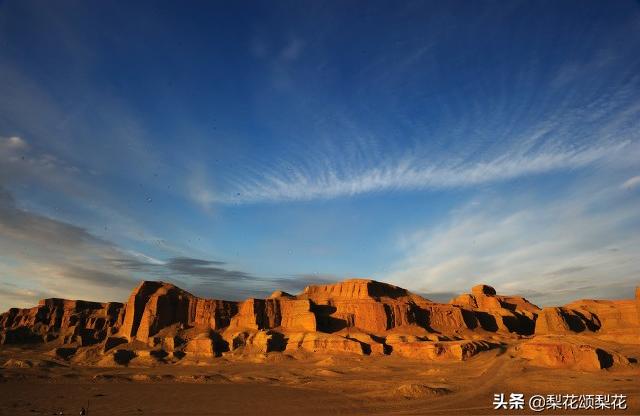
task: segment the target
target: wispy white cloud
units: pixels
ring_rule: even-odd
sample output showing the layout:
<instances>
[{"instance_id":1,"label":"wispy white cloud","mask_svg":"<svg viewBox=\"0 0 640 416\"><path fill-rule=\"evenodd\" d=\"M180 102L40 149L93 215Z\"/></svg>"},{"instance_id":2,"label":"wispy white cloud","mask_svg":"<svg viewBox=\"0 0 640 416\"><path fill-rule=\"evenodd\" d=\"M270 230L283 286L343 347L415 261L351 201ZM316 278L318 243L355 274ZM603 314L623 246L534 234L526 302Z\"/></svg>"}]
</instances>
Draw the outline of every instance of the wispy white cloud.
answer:
<instances>
[{"instance_id":1,"label":"wispy white cloud","mask_svg":"<svg viewBox=\"0 0 640 416\"><path fill-rule=\"evenodd\" d=\"M640 263L637 254L640 249L640 238L635 231L640 223L640 215L637 210L638 198L606 183L598 181L561 194L550 201L541 196L493 195L478 199L452 213L447 221L428 229L411 232L399 238L398 249L405 253L404 258L397 263L386 279L421 292L462 292L479 283L488 283L496 286L502 293L518 293L526 295L541 304L560 304L579 298L629 297L631 288L640 284Z\"/></svg>"},{"instance_id":2,"label":"wispy white cloud","mask_svg":"<svg viewBox=\"0 0 640 416\"><path fill-rule=\"evenodd\" d=\"M376 164L374 160L368 161L371 166L361 163L343 163L329 158L311 161L305 165L259 169L255 176L232 179L232 192L215 196L200 188L198 198L201 202L244 203L294 201L332 198L384 191L438 189L470 186L507 180L529 175L580 168L594 163L611 161L637 147L630 140L583 147L558 146L533 152L517 149L486 160L459 160L445 159L441 161L434 158L411 156L381 160ZM337 153L336 158L343 156ZM202 201L204 195L207 201Z\"/></svg>"},{"instance_id":3,"label":"wispy white cloud","mask_svg":"<svg viewBox=\"0 0 640 416\"><path fill-rule=\"evenodd\" d=\"M639 186L640 186L640 176L635 176L628 179L622 184L622 188L628 190L633 189Z\"/></svg>"},{"instance_id":4,"label":"wispy white cloud","mask_svg":"<svg viewBox=\"0 0 640 416\"><path fill-rule=\"evenodd\" d=\"M206 175L206 170L201 167L197 167L188 175L186 186L189 198L195 202L206 210L210 210L212 207L215 200L215 195L211 184Z\"/></svg>"},{"instance_id":5,"label":"wispy white cloud","mask_svg":"<svg viewBox=\"0 0 640 416\"><path fill-rule=\"evenodd\" d=\"M6 146L10 148L18 149L26 147L26 142L21 138L17 136L11 136L13 137L9 137L6 141Z\"/></svg>"},{"instance_id":6,"label":"wispy white cloud","mask_svg":"<svg viewBox=\"0 0 640 416\"><path fill-rule=\"evenodd\" d=\"M359 70L348 85L327 75L327 60L309 60L315 65L293 65L285 56L298 57L299 45L308 45L303 53L317 54L324 38L307 36L303 44L296 39L265 52L265 38L255 42L256 57L277 63L275 73L287 81L279 84L288 86L282 108L287 108L285 117L268 89L268 99L257 100L266 119L265 138L277 142L289 141L285 147L294 147L297 141L305 144L292 150L279 147L272 153L243 159L242 168L234 172L216 172L216 193L207 193L207 205L316 200L388 191L438 189L486 184L532 175L580 168L603 162L637 163L640 112L637 97L640 80L637 71L640 60L632 57L638 42L617 42L631 30L626 21L603 36L592 35L569 47L565 44L546 46L543 38L515 60L491 60L487 68L467 71L460 68L486 60L485 53L499 53L492 48L460 50L451 63L450 45L442 39L459 38L473 45L477 30L493 27L502 19L512 18L513 9L504 9L499 17L492 13L481 14L464 31L455 25L443 25L442 21L452 17L444 10L435 10L429 17L433 24L425 25L427 36L404 39L402 43L357 57ZM343 75L339 63L333 61L336 73ZM563 59L548 60L550 52Z\"/></svg>"}]
</instances>

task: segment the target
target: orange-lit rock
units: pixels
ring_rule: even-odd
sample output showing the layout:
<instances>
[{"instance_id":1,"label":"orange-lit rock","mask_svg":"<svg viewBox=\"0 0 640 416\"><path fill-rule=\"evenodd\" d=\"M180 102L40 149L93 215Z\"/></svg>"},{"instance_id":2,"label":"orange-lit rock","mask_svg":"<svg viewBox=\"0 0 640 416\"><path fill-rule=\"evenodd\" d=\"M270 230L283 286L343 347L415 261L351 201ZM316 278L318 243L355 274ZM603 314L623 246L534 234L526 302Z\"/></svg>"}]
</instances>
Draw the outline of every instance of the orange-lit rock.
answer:
<instances>
[{"instance_id":1,"label":"orange-lit rock","mask_svg":"<svg viewBox=\"0 0 640 416\"><path fill-rule=\"evenodd\" d=\"M319 332L314 332L310 333L294 333L289 335L286 347L286 352L293 352L301 350L318 353L352 353L360 355L364 354L363 346L359 341L332 334L327 334Z\"/></svg>"},{"instance_id":2,"label":"orange-lit rock","mask_svg":"<svg viewBox=\"0 0 640 416\"><path fill-rule=\"evenodd\" d=\"M483 284L480 284L473 287L472 288L472 294L477 297L490 296L495 296L496 294L496 290L491 286Z\"/></svg>"},{"instance_id":3,"label":"orange-lit rock","mask_svg":"<svg viewBox=\"0 0 640 416\"><path fill-rule=\"evenodd\" d=\"M234 351L240 349L244 352L263 353L275 351L284 351L287 340L283 334L275 331L247 331L233 332L233 330L228 330L222 335L227 344L229 350Z\"/></svg>"},{"instance_id":4,"label":"orange-lit rock","mask_svg":"<svg viewBox=\"0 0 640 416\"><path fill-rule=\"evenodd\" d=\"M298 331L317 331L316 315L312 311L312 306L310 301L305 299L298 300L292 299L279 299L276 302L279 307L281 316L279 325L283 330Z\"/></svg>"},{"instance_id":5,"label":"orange-lit rock","mask_svg":"<svg viewBox=\"0 0 640 416\"><path fill-rule=\"evenodd\" d=\"M592 371L610 367L616 364L628 364L627 359L617 354L608 352L602 349L583 343L578 344L566 342L559 340L542 338L539 340L533 340L519 346L518 350L521 357L529 360L532 365L545 367L558 368L566 368L587 371Z\"/></svg>"},{"instance_id":6,"label":"orange-lit rock","mask_svg":"<svg viewBox=\"0 0 640 416\"><path fill-rule=\"evenodd\" d=\"M472 313L465 318L464 308L454 305L431 303L421 305L420 309L424 317L423 323L425 327L433 331L444 334L454 334L464 329L476 327L476 320Z\"/></svg>"},{"instance_id":7,"label":"orange-lit rock","mask_svg":"<svg viewBox=\"0 0 640 416\"><path fill-rule=\"evenodd\" d=\"M538 314L536 322L535 331L536 335L563 334L571 332L569 324L569 319L568 312L559 307L546 307Z\"/></svg>"},{"instance_id":8,"label":"orange-lit rock","mask_svg":"<svg viewBox=\"0 0 640 416\"><path fill-rule=\"evenodd\" d=\"M235 302L199 298L169 283L144 281L132 292L126 306L124 321L119 333L129 339L136 339L144 342L164 328L177 323L189 326L199 326L205 328L218 329L228 326L232 316L236 313L237 307Z\"/></svg>"},{"instance_id":9,"label":"orange-lit rock","mask_svg":"<svg viewBox=\"0 0 640 416\"><path fill-rule=\"evenodd\" d=\"M318 322L318 328L323 331L335 331L345 328L354 328L373 333L380 333L393 328L404 325L410 325L416 323L416 312L418 308L415 301L427 301L399 287L367 279L351 279L336 284L308 286L298 298L310 299L315 305L314 309Z\"/></svg>"},{"instance_id":10,"label":"orange-lit rock","mask_svg":"<svg viewBox=\"0 0 640 416\"><path fill-rule=\"evenodd\" d=\"M132 365L155 365L161 362L180 362L183 358L215 357L227 352L232 356L246 357L256 352L255 359L272 352L298 352L331 354L388 355L427 360L465 360L481 352L501 345L505 349L517 344L517 354L533 365L591 370L636 362L632 355L628 360L621 355L598 347L620 344L640 344L640 290L631 300L580 300L561 307L538 308L522 297L500 295L490 286L480 285L444 304L433 302L399 287L367 279L351 279L340 283L309 286L297 296L276 290L268 299L249 299L239 302L200 298L169 283L143 281L132 291L127 304L46 299L30 309L12 309L0 315L0 342L22 344L31 342L51 343L46 349L57 358L77 364Z\"/></svg>"},{"instance_id":11,"label":"orange-lit rock","mask_svg":"<svg viewBox=\"0 0 640 416\"><path fill-rule=\"evenodd\" d=\"M604 339L608 339L628 343L640 343L640 318L638 306L638 302L634 300L618 300L614 301L604 300L579 300L561 307L544 308L537 316L535 331L535 335L572 334L588 334Z\"/></svg>"},{"instance_id":12,"label":"orange-lit rock","mask_svg":"<svg viewBox=\"0 0 640 416\"><path fill-rule=\"evenodd\" d=\"M391 354L409 358L432 360L456 360L463 361L479 353L479 352L488 350L495 347L495 344L484 341L460 341L438 342L419 341L417 342L404 342L393 344Z\"/></svg>"},{"instance_id":13,"label":"orange-lit rock","mask_svg":"<svg viewBox=\"0 0 640 416\"><path fill-rule=\"evenodd\" d=\"M349 279L338 283L325 285L312 285L305 288L303 294L310 299L320 302L332 299L361 299L365 300L374 299L378 300L385 299L395 299L407 297L411 294L405 289L389 284L367 279Z\"/></svg>"},{"instance_id":14,"label":"orange-lit rock","mask_svg":"<svg viewBox=\"0 0 640 416\"><path fill-rule=\"evenodd\" d=\"M598 337L630 343L640 343L640 316L638 313L638 302L633 300L579 300L563 306L563 310L569 310L571 314L574 318L570 321L570 326L573 332L593 331Z\"/></svg>"},{"instance_id":15,"label":"orange-lit rock","mask_svg":"<svg viewBox=\"0 0 640 416\"><path fill-rule=\"evenodd\" d=\"M473 319L468 312L465 316L471 328L474 328L473 323L474 318L482 329L493 332L499 331L527 335L533 333L535 326L534 322L540 309L522 297L498 295L493 287L486 285L477 285L472 288L472 293L461 295L451 300L449 303L472 311Z\"/></svg>"},{"instance_id":16,"label":"orange-lit rock","mask_svg":"<svg viewBox=\"0 0 640 416\"><path fill-rule=\"evenodd\" d=\"M199 358L213 357L216 352L214 341L206 334L202 334L195 338L188 341L184 349L184 352L191 356Z\"/></svg>"},{"instance_id":17,"label":"orange-lit rock","mask_svg":"<svg viewBox=\"0 0 640 416\"><path fill-rule=\"evenodd\" d=\"M240 329L249 329L253 330L266 329L270 329L280 327L287 330L304 331L316 331L316 316L311 310L311 303L305 299L298 300L284 297L274 299L248 299L240 304L238 313L230 322L230 327Z\"/></svg>"},{"instance_id":18,"label":"orange-lit rock","mask_svg":"<svg viewBox=\"0 0 640 416\"><path fill-rule=\"evenodd\" d=\"M351 340L355 340L361 343L363 348L364 353L368 355L381 355L388 354L390 350L389 346L385 344L385 340L379 337L362 332L356 332L351 331L344 333L339 334Z\"/></svg>"}]
</instances>

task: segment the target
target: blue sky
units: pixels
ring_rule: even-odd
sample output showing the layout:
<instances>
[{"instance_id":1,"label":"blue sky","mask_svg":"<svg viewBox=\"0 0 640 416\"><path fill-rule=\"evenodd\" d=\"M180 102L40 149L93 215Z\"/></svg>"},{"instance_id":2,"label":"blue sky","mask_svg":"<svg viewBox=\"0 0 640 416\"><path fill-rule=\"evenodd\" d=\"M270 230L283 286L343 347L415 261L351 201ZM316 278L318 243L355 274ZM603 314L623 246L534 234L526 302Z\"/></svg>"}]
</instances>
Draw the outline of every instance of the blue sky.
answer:
<instances>
[{"instance_id":1,"label":"blue sky","mask_svg":"<svg viewBox=\"0 0 640 416\"><path fill-rule=\"evenodd\" d=\"M0 291L0 308L31 305L40 297L123 299L139 278L170 280L201 296L235 298L262 296L277 288L297 292L307 284L356 276L388 281L441 300L481 282L493 284L501 292L522 294L541 304L557 304L581 297L628 297L640 280L640 145L640 4L634 1L474 2L194 2L186 6L171 2L58 2L0 1Z\"/></svg>"}]
</instances>

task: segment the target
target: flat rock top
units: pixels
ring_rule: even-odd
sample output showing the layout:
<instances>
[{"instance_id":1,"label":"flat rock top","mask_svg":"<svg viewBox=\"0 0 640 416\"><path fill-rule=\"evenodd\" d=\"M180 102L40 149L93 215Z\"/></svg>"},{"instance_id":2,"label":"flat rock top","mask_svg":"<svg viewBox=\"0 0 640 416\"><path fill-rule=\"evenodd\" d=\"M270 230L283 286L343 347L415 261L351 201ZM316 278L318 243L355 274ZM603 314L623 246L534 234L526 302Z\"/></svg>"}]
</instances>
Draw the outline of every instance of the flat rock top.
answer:
<instances>
[{"instance_id":1,"label":"flat rock top","mask_svg":"<svg viewBox=\"0 0 640 416\"><path fill-rule=\"evenodd\" d=\"M385 297L395 298L400 297L407 296L411 293L402 288L389 284L367 279L350 279L338 283L325 285L311 285L306 287L303 293L311 298L318 297L361 299Z\"/></svg>"},{"instance_id":2,"label":"flat rock top","mask_svg":"<svg viewBox=\"0 0 640 416\"><path fill-rule=\"evenodd\" d=\"M496 290L491 286L483 284L481 284L473 287L472 288L472 294L477 296L488 295L496 295Z\"/></svg>"}]
</instances>

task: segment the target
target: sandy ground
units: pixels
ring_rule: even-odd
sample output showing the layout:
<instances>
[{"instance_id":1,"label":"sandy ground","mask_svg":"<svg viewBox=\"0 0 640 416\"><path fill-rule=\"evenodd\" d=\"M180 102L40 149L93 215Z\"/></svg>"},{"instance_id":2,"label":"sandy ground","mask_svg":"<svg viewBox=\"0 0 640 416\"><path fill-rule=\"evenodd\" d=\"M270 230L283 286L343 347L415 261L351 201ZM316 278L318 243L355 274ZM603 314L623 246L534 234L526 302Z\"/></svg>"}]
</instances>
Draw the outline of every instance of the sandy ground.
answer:
<instances>
[{"instance_id":1,"label":"sandy ground","mask_svg":"<svg viewBox=\"0 0 640 416\"><path fill-rule=\"evenodd\" d=\"M365 415L383 414L388 415L559 414L551 411L537 413L526 410L496 411L492 405L494 393L524 393L527 398L533 394L623 394L627 396L628 409L623 411L569 411L565 414L640 414L640 369L635 365L627 369L613 371L585 372L538 368L523 360L512 356L508 350L484 352L467 361L443 363L411 360L390 356L339 356L301 355L294 357L277 353L248 357L226 357L207 360L189 365L159 365L152 367L97 368L73 366L37 352L20 349L2 349L0 353L0 364L10 359L32 368L5 368L0 370L0 415L51 415L63 410L65 415L78 415L81 407L88 407L90 415Z\"/></svg>"}]
</instances>

